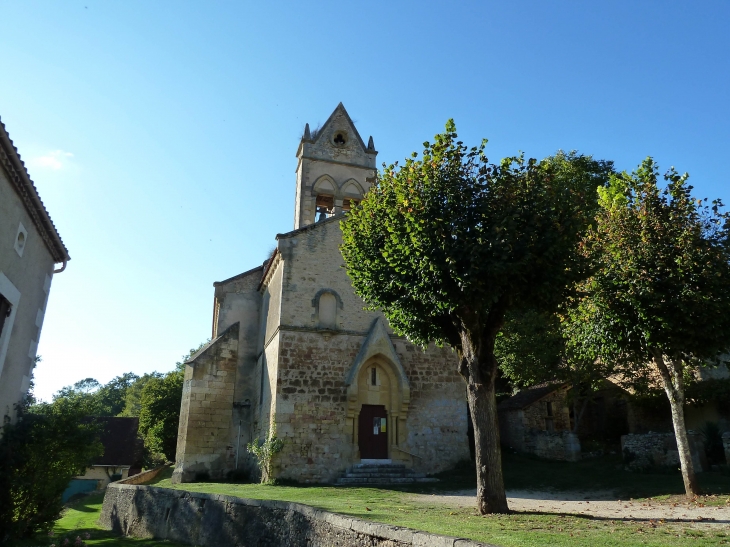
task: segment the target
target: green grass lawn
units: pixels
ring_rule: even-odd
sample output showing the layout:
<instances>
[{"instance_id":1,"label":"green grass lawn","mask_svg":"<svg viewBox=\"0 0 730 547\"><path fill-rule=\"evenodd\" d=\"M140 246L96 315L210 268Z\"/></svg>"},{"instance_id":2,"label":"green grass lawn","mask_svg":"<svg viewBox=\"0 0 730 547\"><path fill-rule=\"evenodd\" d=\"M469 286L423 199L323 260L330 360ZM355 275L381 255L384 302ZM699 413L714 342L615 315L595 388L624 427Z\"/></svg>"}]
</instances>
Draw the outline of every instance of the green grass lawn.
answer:
<instances>
[{"instance_id":1,"label":"green grass lawn","mask_svg":"<svg viewBox=\"0 0 730 547\"><path fill-rule=\"evenodd\" d=\"M619 545L634 546L702 546L730 544L730 530L695 529L685 525L597 519L571 515L542 513L478 516L473 508L452 509L440 504L413 500L413 493L437 494L476 486L471 467L462 467L440 476L441 481L437 484L384 489L372 488L320 486L269 486L254 484L199 483L172 486L168 475L159 477L154 486L224 494L248 498L292 501L355 517L447 535L462 537L509 547L546 546L594 547ZM504 464L506 485L509 489L614 490L621 499L677 494L683 492L680 474L629 473L620 468L620 459L609 457L575 463L550 462L513 455L506 455ZM715 472L701 475L701 484L716 493L730 493L730 477Z\"/></svg>"},{"instance_id":2,"label":"green grass lawn","mask_svg":"<svg viewBox=\"0 0 730 547\"><path fill-rule=\"evenodd\" d=\"M53 536L40 535L30 540L13 543L11 547L47 547L51 545L62 546L65 539L69 540L69 547L73 546L78 536L89 546L118 547L176 547L180 544L160 540L127 538L100 528L97 524L101 509L104 493L96 493L83 498L72 504L63 512L62 516L55 524L53 530ZM88 533L90 539L85 539Z\"/></svg>"},{"instance_id":3,"label":"green grass lawn","mask_svg":"<svg viewBox=\"0 0 730 547\"><path fill-rule=\"evenodd\" d=\"M730 531L691 528L686 525L597 519L572 515L542 513L478 516L473 508L452 509L441 504L414 500L412 494L438 494L476 487L472 466L463 466L439 476L440 483L396 488L370 488L292 485L286 486L269 486L254 484L199 483L173 486L170 481L171 469L150 484L154 486L224 494L248 498L292 501L355 517L447 535L469 538L506 547L553 546L559 547L646 546L693 546L730 545ZM619 458L610 456L575 463L551 462L516 455L504 454L505 481L508 489L582 491L613 490L619 499L650 497L659 498L684 492L679 473L631 473L624 471ZM94 494L72 504L55 524L53 537L41 536L29 541L16 543L14 547L60 547L67 537L71 546L78 535L90 546L117 547L176 547L174 543L157 540L125 538L99 528L97 523L104 495ZM724 494L717 503L722 503L730 493L730 476L719 473L699 474L700 483L707 493Z\"/></svg>"}]
</instances>

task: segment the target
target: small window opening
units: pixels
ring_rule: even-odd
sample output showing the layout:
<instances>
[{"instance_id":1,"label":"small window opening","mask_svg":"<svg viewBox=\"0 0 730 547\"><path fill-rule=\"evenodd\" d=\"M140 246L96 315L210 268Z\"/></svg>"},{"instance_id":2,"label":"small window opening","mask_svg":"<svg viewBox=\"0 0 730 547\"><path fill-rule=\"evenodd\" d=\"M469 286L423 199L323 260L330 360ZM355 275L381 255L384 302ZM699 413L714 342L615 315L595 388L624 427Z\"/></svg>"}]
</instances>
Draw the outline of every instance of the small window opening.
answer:
<instances>
[{"instance_id":1,"label":"small window opening","mask_svg":"<svg viewBox=\"0 0 730 547\"><path fill-rule=\"evenodd\" d=\"M376 386L377 384L377 374L376 369L374 366L371 370L371 382L372 386Z\"/></svg>"},{"instance_id":2,"label":"small window opening","mask_svg":"<svg viewBox=\"0 0 730 547\"><path fill-rule=\"evenodd\" d=\"M334 197L330 195L318 195L316 199L316 207L315 216L317 222L322 221L334 215Z\"/></svg>"},{"instance_id":3,"label":"small window opening","mask_svg":"<svg viewBox=\"0 0 730 547\"><path fill-rule=\"evenodd\" d=\"M14 244L14 248L18 255L22 258L24 250L28 235L26 229L21 222L18 227L18 230Z\"/></svg>"},{"instance_id":4,"label":"small window opening","mask_svg":"<svg viewBox=\"0 0 730 547\"><path fill-rule=\"evenodd\" d=\"M553 402L546 402L546 409L547 415L545 419L545 424L547 432L554 432L555 428L554 429L553 406Z\"/></svg>"},{"instance_id":5,"label":"small window opening","mask_svg":"<svg viewBox=\"0 0 730 547\"><path fill-rule=\"evenodd\" d=\"M333 141L335 144L341 146L345 144L346 142L345 134L341 132L339 132L335 134Z\"/></svg>"}]
</instances>

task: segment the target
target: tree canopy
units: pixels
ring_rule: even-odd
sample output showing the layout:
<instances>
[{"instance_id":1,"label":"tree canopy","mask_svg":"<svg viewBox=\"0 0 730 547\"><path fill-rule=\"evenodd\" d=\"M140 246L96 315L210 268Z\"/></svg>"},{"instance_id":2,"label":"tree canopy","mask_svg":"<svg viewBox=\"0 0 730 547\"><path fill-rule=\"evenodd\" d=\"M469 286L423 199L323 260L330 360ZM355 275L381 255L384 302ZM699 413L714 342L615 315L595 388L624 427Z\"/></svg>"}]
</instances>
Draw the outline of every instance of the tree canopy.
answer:
<instances>
[{"instance_id":1,"label":"tree canopy","mask_svg":"<svg viewBox=\"0 0 730 547\"><path fill-rule=\"evenodd\" d=\"M490 164L485 154L486 140L480 146L469 148L457 139L454 121L449 119L444 133L436 135L434 143L426 142L420 158L415 152L402 164L385 165L364 200L342 223L343 236L342 253L355 290L372 309L382 309L392 328L423 347L431 341L451 344L459 358L459 370L467 383L467 394L475 432L478 486L477 503L481 513L506 511L494 393L497 367L494 351L495 339L502 328L506 313L512 309L553 310L565 299L574 283L584 275L586 260L576 249L592 210L596 187L605 183L613 165L584 156L560 153L541 162L519 156L505 158L498 164Z\"/></svg>"},{"instance_id":2,"label":"tree canopy","mask_svg":"<svg viewBox=\"0 0 730 547\"><path fill-rule=\"evenodd\" d=\"M507 307L552 308L562 301L567 289L583 270L583 262L574 249L591 215L596 186L604 183L613 166L582 155L561 153L542 162L520 156L506 158L498 164L490 164L484 152L486 141L470 150L457 139L454 122L449 120L445 133L436 136L435 144L425 143L420 161L416 152L402 165L384 166L366 199L343 223L344 242L342 250L355 291L374 309L383 309L392 327L422 346L431 341L459 346L462 321L484 321L491 313L501 315Z\"/></svg>"},{"instance_id":3,"label":"tree canopy","mask_svg":"<svg viewBox=\"0 0 730 547\"><path fill-rule=\"evenodd\" d=\"M0 543L13 539L28 537L37 532L49 528L58 517L63 507L61 497L69 482L75 475L82 475L93 458L102 454L103 448L99 440L99 425L83 420L87 415L87 407L84 400L77 398L68 398L52 403L40 403L29 408L27 404L20 406L16 423L4 425L0 442Z\"/></svg>"},{"instance_id":4,"label":"tree canopy","mask_svg":"<svg viewBox=\"0 0 730 547\"><path fill-rule=\"evenodd\" d=\"M687 174L680 175L672 168L664 175L667 185L663 190L659 184L658 165L648 157L634 173L612 175L609 187L599 189L599 210L595 226L586 234L583 249L593 274L579 286L580 291L565 325L572 351L614 367L626 384L661 385L669 398L687 494L697 492L684 424L685 381L697 368L715 360L729 348L730 330L730 214L723 212L720 200L710 202L693 198Z\"/></svg>"}]
</instances>

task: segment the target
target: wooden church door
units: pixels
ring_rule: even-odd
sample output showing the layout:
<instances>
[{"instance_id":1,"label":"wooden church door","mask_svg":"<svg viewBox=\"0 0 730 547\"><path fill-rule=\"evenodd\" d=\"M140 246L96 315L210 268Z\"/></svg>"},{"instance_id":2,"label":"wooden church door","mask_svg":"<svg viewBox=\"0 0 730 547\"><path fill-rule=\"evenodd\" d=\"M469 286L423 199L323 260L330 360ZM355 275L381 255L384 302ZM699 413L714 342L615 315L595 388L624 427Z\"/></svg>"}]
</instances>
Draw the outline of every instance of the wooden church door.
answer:
<instances>
[{"instance_id":1,"label":"wooden church door","mask_svg":"<svg viewBox=\"0 0 730 547\"><path fill-rule=\"evenodd\" d=\"M359 444L360 454L362 459L388 459L388 434L386 426L387 420L387 412L384 405L369 405L363 404L359 416Z\"/></svg>"}]
</instances>

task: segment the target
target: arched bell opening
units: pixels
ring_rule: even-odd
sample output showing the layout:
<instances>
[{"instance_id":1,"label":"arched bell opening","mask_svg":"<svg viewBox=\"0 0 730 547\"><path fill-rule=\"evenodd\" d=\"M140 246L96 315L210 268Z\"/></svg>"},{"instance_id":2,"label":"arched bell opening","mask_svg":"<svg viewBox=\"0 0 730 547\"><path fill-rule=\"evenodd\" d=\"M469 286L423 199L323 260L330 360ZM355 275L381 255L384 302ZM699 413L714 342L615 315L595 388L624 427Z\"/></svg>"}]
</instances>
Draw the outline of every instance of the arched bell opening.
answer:
<instances>
[{"instance_id":1,"label":"arched bell opening","mask_svg":"<svg viewBox=\"0 0 730 547\"><path fill-rule=\"evenodd\" d=\"M316 197L315 214L316 222L319 222L331 217L335 214L334 196L325 194L318 194Z\"/></svg>"}]
</instances>

